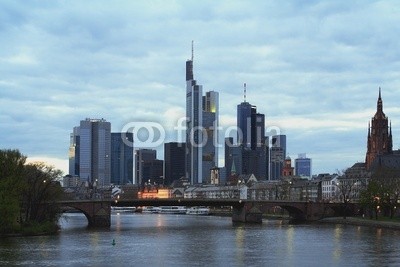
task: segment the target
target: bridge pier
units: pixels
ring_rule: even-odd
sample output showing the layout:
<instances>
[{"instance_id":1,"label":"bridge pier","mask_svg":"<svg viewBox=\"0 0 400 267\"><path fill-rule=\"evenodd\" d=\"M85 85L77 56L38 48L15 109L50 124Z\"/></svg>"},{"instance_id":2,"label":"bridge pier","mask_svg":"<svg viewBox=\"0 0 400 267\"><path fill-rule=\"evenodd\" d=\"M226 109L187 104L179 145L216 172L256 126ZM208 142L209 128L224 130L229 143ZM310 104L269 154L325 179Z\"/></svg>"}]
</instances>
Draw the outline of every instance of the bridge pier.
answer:
<instances>
[{"instance_id":1,"label":"bridge pier","mask_svg":"<svg viewBox=\"0 0 400 267\"><path fill-rule=\"evenodd\" d=\"M245 204L237 206L233 206L232 215L232 222L251 223L262 223L262 214L260 210L252 203L245 203Z\"/></svg>"}]
</instances>

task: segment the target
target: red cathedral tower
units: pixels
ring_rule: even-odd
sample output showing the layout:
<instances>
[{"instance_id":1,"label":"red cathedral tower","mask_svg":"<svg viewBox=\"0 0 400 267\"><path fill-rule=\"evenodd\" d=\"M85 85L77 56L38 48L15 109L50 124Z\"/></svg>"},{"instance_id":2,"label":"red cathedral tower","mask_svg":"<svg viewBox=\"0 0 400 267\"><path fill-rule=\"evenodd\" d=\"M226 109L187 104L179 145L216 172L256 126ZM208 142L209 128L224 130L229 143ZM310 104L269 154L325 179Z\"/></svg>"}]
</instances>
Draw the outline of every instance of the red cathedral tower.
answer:
<instances>
[{"instance_id":1,"label":"red cathedral tower","mask_svg":"<svg viewBox=\"0 0 400 267\"><path fill-rule=\"evenodd\" d=\"M381 97L381 90L379 87L379 95L377 103L377 110L369 125L368 130L367 148L366 159L366 169L369 170L376 157L379 155L392 154L392 138L391 125L389 126L387 118L383 111L383 105Z\"/></svg>"}]
</instances>

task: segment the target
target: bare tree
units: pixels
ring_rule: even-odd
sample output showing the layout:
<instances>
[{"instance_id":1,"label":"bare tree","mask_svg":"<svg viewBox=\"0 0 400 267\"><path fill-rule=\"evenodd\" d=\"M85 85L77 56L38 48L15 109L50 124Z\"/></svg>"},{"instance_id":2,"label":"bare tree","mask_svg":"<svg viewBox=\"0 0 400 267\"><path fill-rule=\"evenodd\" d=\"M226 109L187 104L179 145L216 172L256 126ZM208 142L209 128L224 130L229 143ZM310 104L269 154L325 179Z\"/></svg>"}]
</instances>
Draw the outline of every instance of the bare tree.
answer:
<instances>
[{"instance_id":1,"label":"bare tree","mask_svg":"<svg viewBox=\"0 0 400 267\"><path fill-rule=\"evenodd\" d=\"M339 176L337 180L338 180L336 184L337 190L338 188L339 197L342 203L343 217L345 220L346 218L346 214L348 210L348 203L351 202L355 195L354 192L355 187L357 186L358 180L350 179L346 176L346 170L342 171L338 171Z\"/></svg>"}]
</instances>

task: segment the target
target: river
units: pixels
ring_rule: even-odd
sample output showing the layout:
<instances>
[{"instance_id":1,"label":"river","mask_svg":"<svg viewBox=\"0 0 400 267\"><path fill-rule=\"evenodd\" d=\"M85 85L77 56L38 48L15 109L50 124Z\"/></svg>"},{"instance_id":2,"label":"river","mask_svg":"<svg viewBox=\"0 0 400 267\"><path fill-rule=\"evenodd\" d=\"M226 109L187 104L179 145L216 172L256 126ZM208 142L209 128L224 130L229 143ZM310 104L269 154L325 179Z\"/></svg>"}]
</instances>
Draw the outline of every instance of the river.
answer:
<instances>
[{"instance_id":1,"label":"river","mask_svg":"<svg viewBox=\"0 0 400 267\"><path fill-rule=\"evenodd\" d=\"M0 246L0 266L7 266L208 266L400 266L400 231L345 225L314 224L310 225L289 225L279 220L264 220L262 225L243 224L233 225L230 217L151 214L130 214L124 213L112 215L112 225L110 229L90 230L86 228L87 222L83 214L71 213L63 216L60 222L62 229L58 235L52 236L2 238Z\"/></svg>"}]
</instances>

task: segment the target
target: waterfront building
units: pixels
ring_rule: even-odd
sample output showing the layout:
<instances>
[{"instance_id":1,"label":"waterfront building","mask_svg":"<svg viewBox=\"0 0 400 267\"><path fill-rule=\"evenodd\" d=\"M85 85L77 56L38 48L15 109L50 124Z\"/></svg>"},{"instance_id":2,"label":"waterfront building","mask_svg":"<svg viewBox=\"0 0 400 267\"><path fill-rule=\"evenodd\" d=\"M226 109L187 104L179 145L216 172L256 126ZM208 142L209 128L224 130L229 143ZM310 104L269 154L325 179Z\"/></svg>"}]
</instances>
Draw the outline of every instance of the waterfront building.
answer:
<instances>
[{"instance_id":1,"label":"waterfront building","mask_svg":"<svg viewBox=\"0 0 400 267\"><path fill-rule=\"evenodd\" d=\"M298 176L303 177L309 179L311 179L312 171L311 173L311 168L312 160L309 158L307 158L305 153L301 154L299 154L297 159L295 159L295 174Z\"/></svg>"},{"instance_id":2,"label":"waterfront building","mask_svg":"<svg viewBox=\"0 0 400 267\"><path fill-rule=\"evenodd\" d=\"M322 198L322 200L327 202L329 201L333 201L339 199L339 190L337 185L338 181L338 175L336 174L330 175L332 174L321 174L318 180L322 181L321 182Z\"/></svg>"},{"instance_id":3,"label":"waterfront building","mask_svg":"<svg viewBox=\"0 0 400 267\"><path fill-rule=\"evenodd\" d=\"M171 142L164 144L164 180L165 178L164 184L169 185L185 176L185 151L186 143Z\"/></svg>"},{"instance_id":4,"label":"waterfront building","mask_svg":"<svg viewBox=\"0 0 400 267\"><path fill-rule=\"evenodd\" d=\"M110 185L111 169L111 124L104 119L93 119L87 118L87 119L80 121L80 126L74 127L71 137L69 155L69 169L71 175L77 175L81 177L81 181L86 181L92 184L96 182L97 187L104 187Z\"/></svg>"},{"instance_id":5,"label":"waterfront building","mask_svg":"<svg viewBox=\"0 0 400 267\"><path fill-rule=\"evenodd\" d=\"M379 94L377 102L377 110L368 127L367 148L365 164L366 162L366 169L369 170L377 156L392 154L392 134L391 125L389 125L388 118L383 111L383 102L381 96L381 90L379 87Z\"/></svg>"},{"instance_id":6,"label":"waterfront building","mask_svg":"<svg viewBox=\"0 0 400 267\"><path fill-rule=\"evenodd\" d=\"M129 183L133 183L133 133L125 132L127 133L111 133L111 183L115 185L124 185Z\"/></svg>"}]
</instances>

